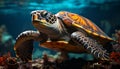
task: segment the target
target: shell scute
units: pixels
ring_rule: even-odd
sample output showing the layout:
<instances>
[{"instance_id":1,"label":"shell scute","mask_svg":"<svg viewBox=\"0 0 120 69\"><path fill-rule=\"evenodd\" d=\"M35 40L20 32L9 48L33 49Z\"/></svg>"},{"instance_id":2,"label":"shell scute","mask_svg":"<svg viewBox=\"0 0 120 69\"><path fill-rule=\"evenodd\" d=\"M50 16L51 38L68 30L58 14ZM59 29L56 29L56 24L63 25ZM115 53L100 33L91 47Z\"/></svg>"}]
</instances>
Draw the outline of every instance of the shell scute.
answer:
<instances>
[{"instance_id":1,"label":"shell scute","mask_svg":"<svg viewBox=\"0 0 120 69\"><path fill-rule=\"evenodd\" d=\"M103 32L97 25L88 19L84 17L77 14L71 13L69 12L61 11L60 14L58 12L59 15L62 19L64 23L68 25L71 24L76 28L79 28L85 31L93 36L96 36L102 39L113 40ZM62 12L62 16L61 14Z\"/></svg>"},{"instance_id":2,"label":"shell scute","mask_svg":"<svg viewBox=\"0 0 120 69\"><path fill-rule=\"evenodd\" d=\"M86 26L87 24L86 23L79 15L71 13L66 14L69 16L67 17L70 17L73 21L77 21L76 22L81 24L82 26Z\"/></svg>"}]
</instances>

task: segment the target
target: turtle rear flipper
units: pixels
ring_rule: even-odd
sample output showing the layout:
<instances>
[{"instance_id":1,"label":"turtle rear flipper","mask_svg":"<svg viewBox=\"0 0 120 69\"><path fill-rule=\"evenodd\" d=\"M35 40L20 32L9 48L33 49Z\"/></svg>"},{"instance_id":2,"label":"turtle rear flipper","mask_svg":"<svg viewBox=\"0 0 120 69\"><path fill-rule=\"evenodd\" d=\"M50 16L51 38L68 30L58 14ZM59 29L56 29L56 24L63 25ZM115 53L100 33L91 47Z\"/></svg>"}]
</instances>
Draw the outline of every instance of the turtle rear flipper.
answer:
<instances>
[{"instance_id":1,"label":"turtle rear flipper","mask_svg":"<svg viewBox=\"0 0 120 69\"><path fill-rule=\"evenodd\" d=\"M74 42L75 41L77 43L82 45L82 47L83 45L85 49L96 57L99 58L104 59L102 60L106 60L109 59L109 55L104 48L93 39L87 36L83 33L79 31L72 33L71 36Z\"/></svg>"}]
</instances>

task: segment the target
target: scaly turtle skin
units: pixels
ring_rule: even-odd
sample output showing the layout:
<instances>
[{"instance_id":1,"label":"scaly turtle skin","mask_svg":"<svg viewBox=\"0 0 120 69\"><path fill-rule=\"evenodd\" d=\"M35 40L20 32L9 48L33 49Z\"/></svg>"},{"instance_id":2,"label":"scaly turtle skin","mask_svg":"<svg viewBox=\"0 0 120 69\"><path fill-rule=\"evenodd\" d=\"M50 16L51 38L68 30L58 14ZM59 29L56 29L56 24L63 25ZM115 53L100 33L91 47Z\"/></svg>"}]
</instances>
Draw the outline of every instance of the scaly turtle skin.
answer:
<instances>
[{"instance_id":1,"label":"scaly turtle skin","mask_svg":"<svg viewBox=\"0 0 120 69\"><path fill-rule=\"evenodd\" d=\"M18 57L22 59L23 61L27 62L31 59L33 47L33 41L38 41L40 42L40 46L48 48L59 51L72 52L78 53L87 52L93 54L96 58L105 59L109 59L109 53L103 48L104 44L108 43L109 42L114 41L109 37L97 26L92 22L86 18L82 16L72 13L64 11L62 11L54 15L47 11L43 10L36 10L38 11L34 11L30 14L32 14L32 22L34 26L38 31L26 31L20 34L17 39L15 44L14 48Z\"/></svg>"}]
</instances>

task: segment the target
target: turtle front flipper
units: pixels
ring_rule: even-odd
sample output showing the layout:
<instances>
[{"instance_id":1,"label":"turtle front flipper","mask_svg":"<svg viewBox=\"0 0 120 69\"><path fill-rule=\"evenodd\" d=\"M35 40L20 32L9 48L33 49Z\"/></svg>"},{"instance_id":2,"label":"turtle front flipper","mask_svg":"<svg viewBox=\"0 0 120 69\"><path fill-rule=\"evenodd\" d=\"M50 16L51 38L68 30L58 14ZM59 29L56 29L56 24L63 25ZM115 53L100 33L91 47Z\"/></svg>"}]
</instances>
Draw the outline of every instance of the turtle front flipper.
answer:
<instances>
[{"instance_id":1,"label":"turtle front flipper","mask_svg":"<svg viewBox=\"0 0 120 69\"><path fill-rule=\"evenodd\" d=\"M108 60L109 59L109 55L106 51L101 45L97 43L98 42L90 37L86 36L83 32L78 31L73 33L72 32L71 36L73 40L73 41L83 46L84 46L85 49L96 57L101 59L104 60Z\"/></svg>"},{"instance_id":2,"label":"turtle front flipper","mask_svg":"<svg viewBox=\"0 0 120 69\"><path fill-rule=\"evenodd\" d=\"M47 37L41 33L37 32L39 31L34 31L30 30L29 31L25 31L23 32L17 37L15 45L14 44L14 49L16 53L16 56L22 60L23 62L27 62L31 60L32 60L32 56L33 46L33 42L36 41L45 42L47 39Z\"/></svg>"}]
</instances>

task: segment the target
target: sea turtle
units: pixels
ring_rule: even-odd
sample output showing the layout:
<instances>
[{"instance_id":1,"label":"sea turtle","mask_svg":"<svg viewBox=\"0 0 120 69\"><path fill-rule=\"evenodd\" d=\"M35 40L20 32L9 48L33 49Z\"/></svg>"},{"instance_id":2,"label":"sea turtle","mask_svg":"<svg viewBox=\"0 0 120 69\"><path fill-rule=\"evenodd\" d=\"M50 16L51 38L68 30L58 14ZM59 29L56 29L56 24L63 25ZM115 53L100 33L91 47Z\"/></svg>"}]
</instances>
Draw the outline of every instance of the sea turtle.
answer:
<instances>
[{"instance_id":1,"label":"sea turtle","mask_svg":"<svg viewBox=\"0 0 120 69\"><path fill-rule=\"evenodd\" d=\"M56 14L53 14L45 10L36 10L31 12L32 18L32 22L33 26L39 31L35 31L29 30L21 33L18 37L15 44L14 49L15 50L18 57L22 59L22 60L27 62L27 61L31 60L32 53L33 49L33 41L37 41L40 42L40 46L48 48L59 51L66 52L73 52L78 53L87 52L94 55L96 58L105 59L109 59L109 54L105 48L104 47L104 46L106 43L114 41L113 39L108 36L96 25L93 22L86 18L77 14L65 11L61 11Z\"/></svg>"}]
</instances>

